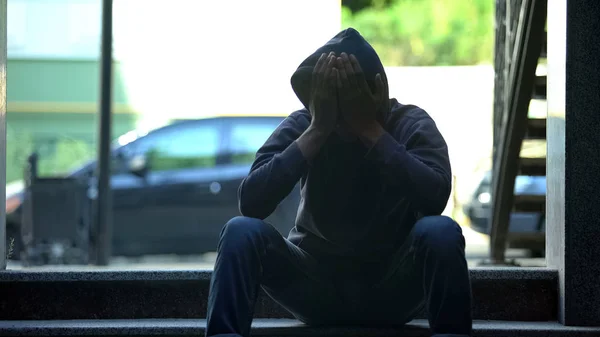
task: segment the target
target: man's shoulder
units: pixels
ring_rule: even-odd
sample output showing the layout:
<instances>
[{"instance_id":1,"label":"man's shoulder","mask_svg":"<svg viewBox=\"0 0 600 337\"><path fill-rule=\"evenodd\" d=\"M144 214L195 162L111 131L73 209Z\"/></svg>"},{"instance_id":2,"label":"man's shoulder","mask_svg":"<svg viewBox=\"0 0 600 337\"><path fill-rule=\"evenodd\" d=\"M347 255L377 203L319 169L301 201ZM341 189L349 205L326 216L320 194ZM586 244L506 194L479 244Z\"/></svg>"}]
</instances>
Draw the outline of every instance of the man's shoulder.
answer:
<instances>
[{"instance_id":1,"label":"man's shoulder","mask_svg":"<svg viewBox=\"0 0 600 337\"><path fill-rule=\"evenodd\" d=\"M429 138L434 139L438 138L443 140L443 137L434 120L428 112L416 105L402 104L394 100L396 104L392 105L390 117L388 119L387 129L398 141L402 140L406 141L414 135L418 135L419 138L425 135Z\"/></svg>"},{"instance_id":2,"label":"man's shoulder","mask_svg":"<svg viewBox=\"0 0 600 337\"><path fill-rule=\"evenodd\" d=\"M422 108L416 105L410 104L403 104L399 102L395 99L392 99L390 105L390 114L387 119L390 127L395 128L401 125L411 125L420 121L432 121L431 116Z\"/></svg>"},{"instance_id":3,"label":"man's shoulder","mask_svg":"<svg viewBox=\"0 0 600 337\"><path fill-rule=\"evenodd\" d=\"M306 109L301 109L293 112L286 116L281 122L278 127L274 130L271 138L274 139L278 138L279 136L288 137L291 135L299 136L310 124L310 115Z\"/></svg>"},{"instance_id":4,"label":"man's shoulder","mask_svg":"<svg viewBox=\"0 0 600 337\"><path fill-rule=\"evenodd\" d=\"M306 108L302 108L304 109L297 110L291 113L286 119L288 119L296 124L301 127L306 126L310 124L311 118L310 114Z\"/></svg>"},{"instance_id":5,"label":"man's shoulder","mask_svg":"<svg viewBox=\"0 0 600 337\"><path fill-rule=\"evenodd\" d=\"M288 117L293 119L297 121L300 120L310 120L310 115L309 111L305 108L302 108L291 113Z\"/></svg>"}]
</instances>

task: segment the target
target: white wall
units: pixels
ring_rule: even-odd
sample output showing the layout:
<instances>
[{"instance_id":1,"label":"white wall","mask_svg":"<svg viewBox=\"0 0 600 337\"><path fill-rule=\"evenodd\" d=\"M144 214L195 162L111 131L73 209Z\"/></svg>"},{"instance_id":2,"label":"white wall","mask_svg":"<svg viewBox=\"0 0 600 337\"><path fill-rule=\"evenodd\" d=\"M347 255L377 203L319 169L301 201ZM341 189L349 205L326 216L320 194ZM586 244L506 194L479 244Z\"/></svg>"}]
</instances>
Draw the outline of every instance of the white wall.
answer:
<instances>
[{"instance_id":1,"label":"white wall","mask_svg":"<svg viewBox=\"0 0 600 337\"><path fill-rule=\"evenodd\" d=\"M8 39L8 58L36 58L53 59L57 58L70 59L98 59L100 51L101 11L101 0L8 0L8 17L7 21Z\"/></svg>"},{"instance_id":2,"label":"white wall","mask_svg":"<svg viewBox=\"0 0 600 337\"><path fill-rule=\"evenodd\" d=\"M386 67L390 88L390 95L397 98L401 103L418 105L424 109L432 116L449 145L451 154L454 160L453 165L455 172L461 172L471 166L466 163L469 156L488 153L492 146L492 124L494 73L492 65L483 66L427 67Z\"/></svg>"},{"instance_id":3,"label":"white wall","mask_svg":"<svg viewBox=\"0 0 600 337\"><path fill-rule=\"evenodd\" d=\"M300 108L288 82L292 72L305 57L338 32L341 26L341 0L221 0L217 1L201 0L114 0L114 57L123 64L123 80L131 106L141 112L148 127L162 124L172 118L191 118L217 114L244 113L279 114ZM9 13L8 30L9 58L80 59L98 59L100 50L101 0L8 0Z\"/></svg>"},{"instance_id":4,"label":"white wall","mask_svg":"<svg viewBox=\"0 0 600 337\"><path fill-rule=\"evenodd\" d=\"M123 77L132 106L150 117L147 121L161 124L161 117L190 118L218 114L277 114L288 113L301 107L290 86L290 76L303 59L338 32L341 26L340 0L297 0L219 1L173 0L166 7L162 1L144 1L143 7L135 0L115 1L115 46L124 69Z\"/></svg>"}]
</instances>

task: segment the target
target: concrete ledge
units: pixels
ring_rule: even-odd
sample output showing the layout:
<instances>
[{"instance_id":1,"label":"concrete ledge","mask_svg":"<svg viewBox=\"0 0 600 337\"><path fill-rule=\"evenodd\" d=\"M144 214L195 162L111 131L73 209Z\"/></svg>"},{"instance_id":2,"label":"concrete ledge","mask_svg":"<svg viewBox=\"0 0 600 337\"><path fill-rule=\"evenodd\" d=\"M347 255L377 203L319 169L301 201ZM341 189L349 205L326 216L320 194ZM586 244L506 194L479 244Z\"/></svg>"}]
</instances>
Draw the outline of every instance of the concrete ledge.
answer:
<instances>
[{"instance_id":1,"label":"concrete ledge","mask_svg":"<svg viewBox=\"0 0 600 337\"><path fill-rule=\"evenodd\" d=\"M92 320L70 321L0 321L0 336L155 336L203 336L206 324L205 320L185 319L152 319L148 320ZM252 331L252 336L327 337L343 336L348 337L360 336L365 337L410 336L431 336L426 320L416 320L403 327L378 328L360 327L309 327L295 320L287 319L258 319L253 322ZM573 337L600 336L600 328L566 327L554 322L516 322L494 321L475 321L474 326L474 332L473 337L510 337L514 336Z\"/></svg>"},{"instance_id":2,"label":"concrete ledge","mask_svg":"<svg viewBox=\"0 0 600 337\"><path fill-rule=\"evenodd\" d=\"M23 270L6 270L0 272L0 282L35 282L39 281L52 282L58 281L62 282L83 281L159 281L179 280L209 281L212 274L212 270L131 270L127 271L115 270L61 270L57 271L39 270L34 269L30 270L25 269ZM545 268L525 268L503 267L478 267L470 270L470 276L472 281L485 280L499 280L503 279L518 280L554 280L557 276L557 270Z\"/></svg>"},{"instance_id":3,"label":"concrete ledge","mask_svg":"<svg viewBox=\"0 0 600 337\"><path fill-rule=\"evenodd\" d=\"M189 271L5 271L0 273L0 320L56 320L79 319L154 319L175 318L190 319L206 317L206 305L211 272L199 270ZM557 271L543 268L535 269L513 268L479 268L471 270L473 298L473 318L478 319L517 321L557 321L558 289ZM263 293L258 300L255 318L292 318L289 313ZM423 313L420 318L427 317Z\"/></svg>"}]
</instances>

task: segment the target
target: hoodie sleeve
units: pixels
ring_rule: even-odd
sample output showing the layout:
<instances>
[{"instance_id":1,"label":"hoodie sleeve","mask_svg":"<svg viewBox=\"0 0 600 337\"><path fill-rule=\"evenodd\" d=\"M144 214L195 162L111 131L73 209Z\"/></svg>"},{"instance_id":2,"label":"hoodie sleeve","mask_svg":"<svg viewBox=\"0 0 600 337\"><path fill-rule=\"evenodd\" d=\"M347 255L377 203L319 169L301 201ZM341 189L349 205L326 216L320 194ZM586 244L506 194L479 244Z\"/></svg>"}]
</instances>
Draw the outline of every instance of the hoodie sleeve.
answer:
<instances>
[{"instance_id":1,"label":"hoodie sleeve","mask_svg":"<svg viewBox=\"0 0 600 337\"><path fill-rule=\"evenodd\" d=\"M243 216L261 219L267 218L285 197L289 194L308 168L308 163L295 141L304 131L294 115L289 115L277 128L262 147L258 150L256 157L249 174L242 182L238 190L239 210Z\"/></svg>"},{"instance_id":2,"label":"hoodie sleeve","mask_svg":"<svg viewBox=\"0 0 600 337\"><path fill-rule=\"evenodd\" d=\"M440 215L446 207L451 191L451 169L446 142L437 128L433 120L427 118L419 120L407 127L399 126L391 132L383 135L367 154L367 158L377 162L383 176L388 185L393 188L401 189L416 210L424 215Z\"/></svg>"}]
</instances>

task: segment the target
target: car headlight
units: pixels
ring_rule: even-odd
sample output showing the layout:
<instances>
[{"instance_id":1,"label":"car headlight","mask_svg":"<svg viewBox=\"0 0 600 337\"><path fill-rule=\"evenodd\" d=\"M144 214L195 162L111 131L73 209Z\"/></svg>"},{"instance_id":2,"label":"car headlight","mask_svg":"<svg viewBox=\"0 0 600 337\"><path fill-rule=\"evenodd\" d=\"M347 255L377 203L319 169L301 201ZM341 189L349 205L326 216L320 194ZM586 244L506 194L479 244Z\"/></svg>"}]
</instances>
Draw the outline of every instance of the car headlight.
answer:
<instances>
[{"instance_id":1,"label":"car headlight","mask_svg":"<svg viewBox=\"0 0 600 337\"><path fill-rule=\"evenodd\" d=\"M11 196L6 199L6 214L14 212L21 204L21 199L17 196Z\"/></svg>"},{"instance_id":2,"label":"car headlight","mask_svg":"<svg viewBox=\"0 0 600 337\"><path fill-rule=\"evenodd\" d=\"M484 192L480 194L479 194L477 199L480 203L485 204L489 203L491 200L491 194L488 192Z\"/></svg>"}]
</instances>

